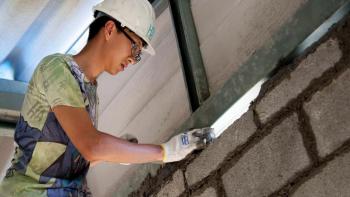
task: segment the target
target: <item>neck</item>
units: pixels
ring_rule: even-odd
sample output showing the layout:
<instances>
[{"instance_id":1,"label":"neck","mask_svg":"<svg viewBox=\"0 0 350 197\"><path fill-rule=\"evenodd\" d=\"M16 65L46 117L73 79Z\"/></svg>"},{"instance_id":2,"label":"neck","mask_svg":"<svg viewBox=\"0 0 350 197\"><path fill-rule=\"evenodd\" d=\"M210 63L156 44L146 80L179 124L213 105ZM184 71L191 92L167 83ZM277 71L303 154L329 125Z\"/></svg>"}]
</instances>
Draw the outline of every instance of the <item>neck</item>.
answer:
<instances>
[{"instance_id":1,"label":"neck","mask_svg":"<svg viewBox=\"0 0 350 197\"><path fill-rule=\"evenodd\" d=\"M73 56L74 61L76 62L90 82L95 83L98 76L104 71L103 66L101 55L99 52L98 46L94 42L93 44L94 40L92 40L86 45L84 47L79 53Z\"/></svg>"}]
</instances>

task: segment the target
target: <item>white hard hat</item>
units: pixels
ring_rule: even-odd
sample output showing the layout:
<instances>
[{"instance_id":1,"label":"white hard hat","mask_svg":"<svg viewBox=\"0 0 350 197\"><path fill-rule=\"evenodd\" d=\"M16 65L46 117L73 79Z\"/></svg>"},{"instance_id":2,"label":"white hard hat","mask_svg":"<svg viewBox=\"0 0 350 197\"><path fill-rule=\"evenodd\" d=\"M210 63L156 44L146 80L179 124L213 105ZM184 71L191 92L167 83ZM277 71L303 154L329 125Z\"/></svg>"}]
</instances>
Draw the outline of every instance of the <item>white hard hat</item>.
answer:
<instances>
[{"instance_id":1,"label":"white hard hat","mask_svg":"<svg viewBox=\"0 0 350 197\"><path fill-rule=\"evenodd\" d=\"M154 56L155 52L150 42L153 37L155 33L155 15L154 10L151 4L146 0L105 0L93 7L93 11L99 11L104 13L112 17L121 23L121 27L126 27L132 31L140 37L147 43L147 47L143 49L150 54Z\"/></svg>"}]
</instances>

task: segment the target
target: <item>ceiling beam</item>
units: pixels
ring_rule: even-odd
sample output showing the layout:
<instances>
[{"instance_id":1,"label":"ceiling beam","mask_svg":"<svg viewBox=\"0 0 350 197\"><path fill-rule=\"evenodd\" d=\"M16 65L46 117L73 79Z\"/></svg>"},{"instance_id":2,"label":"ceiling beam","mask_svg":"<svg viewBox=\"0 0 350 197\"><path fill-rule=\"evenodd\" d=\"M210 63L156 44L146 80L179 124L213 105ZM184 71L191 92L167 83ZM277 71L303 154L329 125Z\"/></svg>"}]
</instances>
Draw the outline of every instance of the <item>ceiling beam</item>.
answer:
<instances>
[{"instance_id":1,"label":"ceiling beam","mask_svg":"<svg viewBox=\"0 0 350 197\"><path fill-rule=\"evenodd\" d=\"M25 92L27 88L27 84L23 82L8 80L4 79L0 79L0 136L4 136L13 137L13 132L17 121L20 115L20 112L24 98Z\"/></svg>"},{"instance_id":2,"label":"ceiling beam","mask_svg":"<svg viewBox=\"0 0 350 197\"><path fill-rule=\"evenodd\" d=\"M14 132L16 124L11 123L7 123L3 122L0 121L0 137L9 137L13 138L14 136Z\"/></svg>"},{"instance_id":3,"label":"ceiling beam","mask_svg":"<svg viewBox=\"0 0 350 197\"><path fill-rule=\"evenodd\" d=\"M20 111L24 97L27 87L27 83L22 82L18 81L8 80L4 79L0 79L0 109L5 109L9 110Z\"/></svg>"},{"instance_id":4,"label":"ceiling beam","mask_svg":"<svg viewBox=\"0 0 350 197\"><path fill-rule=\"evenodd\" d=\"M172 14L173 22L176 32L178 45L182 62L190 103L193 111L194 111L210 96L209 87L201 53L197 33L192 15L191 4L191 0L170 0L170 6Z\"/></svg>"}]
</instances>

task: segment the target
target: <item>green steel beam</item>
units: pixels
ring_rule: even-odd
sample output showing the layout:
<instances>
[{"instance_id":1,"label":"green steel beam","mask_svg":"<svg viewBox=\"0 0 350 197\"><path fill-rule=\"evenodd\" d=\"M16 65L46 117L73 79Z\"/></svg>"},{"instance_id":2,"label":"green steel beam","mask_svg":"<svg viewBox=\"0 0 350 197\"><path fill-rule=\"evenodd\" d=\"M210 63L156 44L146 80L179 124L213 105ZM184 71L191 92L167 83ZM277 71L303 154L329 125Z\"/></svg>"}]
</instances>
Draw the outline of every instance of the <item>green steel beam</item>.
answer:
<instances>
[{"instance_id":1,"label":"green steel beam","mask_svg":"<svg viewBox=\"0 0 350 197\"><path fill-rule=\"evenodd\" d=\"M170 0L170 6L171 10L177 37L179 49L183 66L184 76L185 76L188 93L192 109L194 112L210 95L209 88L206 74L199 46L199 43L191 9L190 0Z\"/></svg>"}]
</instances>

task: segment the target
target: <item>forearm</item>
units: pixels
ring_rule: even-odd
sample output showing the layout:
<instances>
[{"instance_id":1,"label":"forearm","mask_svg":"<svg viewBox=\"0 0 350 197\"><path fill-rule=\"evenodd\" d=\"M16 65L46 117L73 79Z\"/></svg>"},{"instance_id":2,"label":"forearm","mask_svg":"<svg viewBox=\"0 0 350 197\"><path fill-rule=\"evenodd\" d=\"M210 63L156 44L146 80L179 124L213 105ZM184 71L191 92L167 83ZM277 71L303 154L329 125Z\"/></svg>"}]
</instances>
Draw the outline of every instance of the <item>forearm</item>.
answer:
<instances>
[{"instance_id":1,"label":"forearm","mask_svg":"<svg viewBox=\"0 0 350 197\"><path fill-rule=\"evenodd\" d=\"M163 157L163 151L160 145L144 144L140 144L132 143L127 141L108 134L101 132L97 133L95 143L91 146L91 150L89 156L89 160L96 161L103 161L121 163L145 163L149 162L162 161Z\"/></svg>"}]
</instances>

